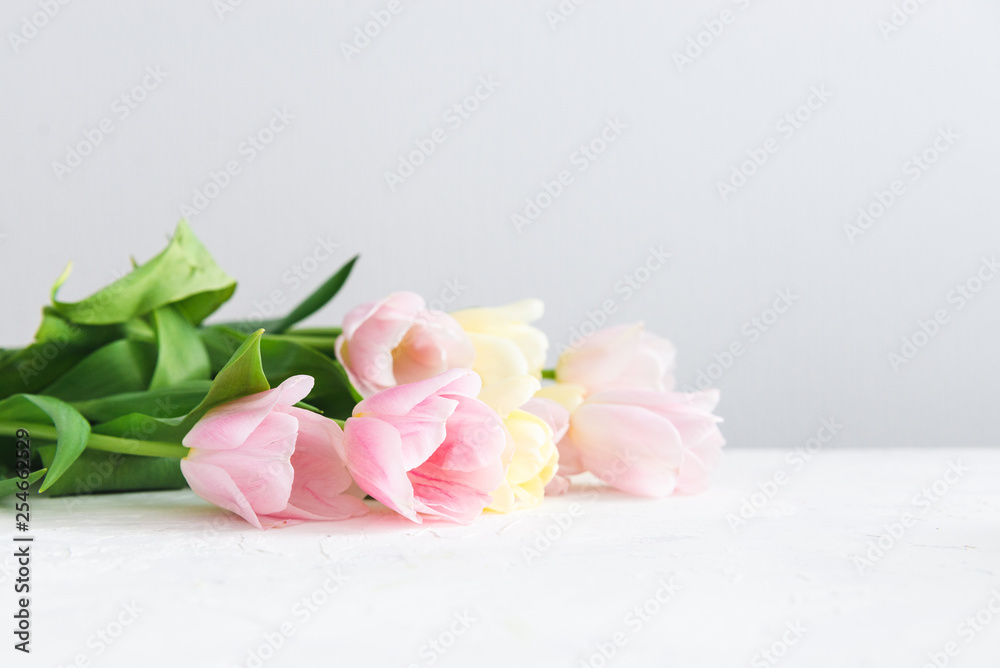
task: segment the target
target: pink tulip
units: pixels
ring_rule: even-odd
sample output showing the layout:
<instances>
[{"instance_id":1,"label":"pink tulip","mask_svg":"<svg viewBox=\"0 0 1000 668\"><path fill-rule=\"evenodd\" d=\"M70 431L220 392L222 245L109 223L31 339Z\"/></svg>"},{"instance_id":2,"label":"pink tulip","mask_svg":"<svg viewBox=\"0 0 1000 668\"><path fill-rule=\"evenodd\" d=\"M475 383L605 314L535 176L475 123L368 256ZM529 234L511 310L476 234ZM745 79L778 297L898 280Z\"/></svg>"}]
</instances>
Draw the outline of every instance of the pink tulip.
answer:
<instances>
[{"instance_id":1,"label":"pink tulip","mask_svg":"<svg viewBox=\"0 0 1000 668\"><path fill-rule=\"evenodd\" d=\"M503 459L512 442L500 416L476 398L481 386L480 377L469 369L453 369L433 378L385 390L360 402L346 422L343 455L351 474L364 491L398 513L417 523L425 517L438 517L465 523L477 517L492 501L491 493L505 478Z\"/></svg>"},{"instance_id":2,"label":"pink tulip","mask_svg":"<svg viewBox=\"0 0 1000 668\"><path fill-rule=\"evenodd\" d=\"M182 442L192 450L180 463L183 474L195 494L218 506L236 513L258 528L276 525L288 520L343 519L364 514L368 510L336 449L344 434L335 422L293 405L308 395L314 382L310 376L301 375L289 378L276 388L241 398L213 408L192 428Z\"/></svg>"},{"instance_id":3,"label":"pink tulip","mask_svg":"<svg viewBox=\"0 0 1000 668\"><path fill-rule=\"evenodd\" d=\"M645 330L641 322L611 327L599 330L562 354L557 364L556 375L560 383L570 383L582 386L590 393L612 390L647 390L663 392L673 390L676 350L671 342Z\"/></svg>"},{"instance_id":4,"label":"pink tulip","mask_svg":"<svg viewBox=\"0 0 1000 668\"><path fill-rule=\"evenodd\" d=\"M420 296L410 292L397 292L378 302L361 305L351 310L344 318L342 334L335 343L336 356L347 372L352 383L362 396L369 396L379 391L398 385L432 378L452 368L471 367L475 357L475 350L469 337L455 319L446 313L429 310Z\"/></svg>"},{"instance_id":5,"label":"pink tulip","mask_svg":"<svg viewBox=\"0 0 1000 668\"><path fill-rule=\"evenodd\" d=\"M564 456L568 462L577 461L582 469L588 470L612 486L635 495L659 497L675 493L695 493L707 487L709 477L721 459L721 449L725 441L716 424L721 420L712 413L719 400L719 390L691 393L628 391L606 391L590 396L571 414L569 431L559 446L561 467Z\"/></svg>"}]
</instances>

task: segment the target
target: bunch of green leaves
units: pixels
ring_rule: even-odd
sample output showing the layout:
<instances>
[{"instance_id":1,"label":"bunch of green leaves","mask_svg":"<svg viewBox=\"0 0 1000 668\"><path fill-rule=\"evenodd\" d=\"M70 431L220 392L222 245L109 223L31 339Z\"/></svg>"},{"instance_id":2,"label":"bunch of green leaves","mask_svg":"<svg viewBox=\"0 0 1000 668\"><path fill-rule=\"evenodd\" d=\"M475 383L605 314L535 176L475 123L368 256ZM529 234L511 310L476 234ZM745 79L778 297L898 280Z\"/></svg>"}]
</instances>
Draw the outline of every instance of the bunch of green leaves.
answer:
<instances>
[{"instance_id":1,"label":"bunch of green leaves","mask_svg":"<svg viewBox=\"0 0 1000 668\"><path fill-rule=\"evenodd\" d=\"M36 456L31 479L43 478L40 491L54 495L116 491L178 488L185 485L176 458L140 455L179 444L192 425L214 405L267 389L294 375L309 374L317 380L307 406L334 418L347 418L358 399L333 351L339 328L297 329L293 327L328 303L345 283L357 258L353 258L285 317L248 326L245 322L207 325L203 322L233 295L237 282L220 269L183 220L166 248L159 254L116 281L79 302L60 302L56 296L69 271L60 276L52 291L52 304L43 309L42 322L31 345L19 350L0 350L0 497L15 491L15 430L29 424Z\"/></svg>"}]
</instances>

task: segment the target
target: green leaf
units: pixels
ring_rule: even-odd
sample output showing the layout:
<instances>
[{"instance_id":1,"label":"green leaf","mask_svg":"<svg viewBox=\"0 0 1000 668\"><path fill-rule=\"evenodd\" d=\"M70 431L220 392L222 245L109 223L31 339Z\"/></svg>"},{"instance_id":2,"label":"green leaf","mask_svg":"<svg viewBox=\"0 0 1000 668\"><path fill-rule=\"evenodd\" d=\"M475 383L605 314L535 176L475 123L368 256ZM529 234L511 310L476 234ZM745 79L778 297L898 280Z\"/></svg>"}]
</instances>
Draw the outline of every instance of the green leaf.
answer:
<instances>
[{"instance_id":1,"label":"green leaf","mask_svg":"<svg viewBox=\"0 0 1000 668\"><path fill-rule=\"evenodd\" d=\"M265 333L260 342L260 348L264 373L270 385L274 387L293 375L305 374L314 377L315 383L308 400L309 405L320 410L329 417L349 417L360 398L355 394L344 369L332 356L332 348L329 355L320 352L313 348L282 336L270 336ZM215 366L232 350L239 345L241 338L239 333L223 326L214 326L201 331Z\"/></svg>"},{"instance_id":2,"label":"green leaf","mask_svg":"<svg viewBox=\"0 0 1000 668\"><path fill-rule=\"evenodd\" d=\"M325 282L297 306L287 315L282 318L263 321L256 325L264 329L270 334L278 334L283 333L297 323L305 319L320 309L332 300L344 285L359 257L356 255L346 263ZM247 322L227 322L216 325L233 329L244 333L248 327ZM336 335L340 333L340 329L336 327Z\"/></svg>"},{"instance_id":3,"label":"green leaf","mask_svg":"<svg viewBox=\"0 0 1000 668\"><path fill-rule=\"evenodd\" d=\"M345 418L350 416L357 402L351 392L351 386L343 369L337 361L316 351L311 347L294 342L265 336L261 342L261 352L264 370L269 383L273 386L277 385L292 376L303 374L313 376L315 383L308 400L309 404L319 409L329 417L338 417Z\"/></svg>"},{"instance_id":4,"label":"green leaf","mask_svg":"<svg viewBox=\"0 0 1000 668\"><path fill-rule=\"evenodd\" d=\"M16 428L19 423L45 423L54 425L57 432L57 441L48 474L42 486L41 491L45 490L59 479L85 449L90 432L90 425L86 419L70 405L53 397L22 394L0 401L0 423L6 423Z\"/></svg>"},{"instance_id":5,"label":"green leaf","mask_svg":"<svg viewBox=\"0 0 1000 668\"><path fill-rule=\"evenodd\" d=\"M50 496L59 496L108 492L125 492L184 488L187 484L180 470L178 459L137 456L116 453L87 450L72 466L46 493ZM50 446L43 446L38 449L44 463L51 461L54 455ZM68 500L67 504L74 504L74 500Z\"/></svg>"},{"instance_id":6,"label":"green leaf","mask_svg":"<svg viewBox=\"0 0 1000 668\"><path fill-rule=\"evenodd\" d=\"M201 380L181 383L167 387L147 391L116 394L101 398L87 401L73 402L73 406L93 423L107 422L132 413L139 413L162 418L173 418L185 415L196 407L206 396L211 386L211 381Z\"/></svg>"},{"instance_id":7,"label":"green leaf","mask_svg":"<svg viewBox=\"0 0 1000 668\"><path fill-rule=\"evenodd\" d=\"M150 441L181 443L190 426L184 427L184 417L166 418L161 418L138 412L134 412L125 414L107 422L92 425L92 433L127 439Z\"/></svg>"},{"instance_id":8,"label":"green leaf","mask_svg":"<svg viewBox=\"0 0 1000 668\"><path fill-rule=\"evenodd\" d=\"M232 356L229 361L217 374L205 399L184 419L183 426L188 429L209 410L217 405L245 396L270 389L270 386L262 368L261 357L261 336L264 330L259 330L246 338Z\"/></svg>"},{"instance_id":9,"label":"green leaf","mask_svg":"<svg viewBox=\"0 0 1000 668\"><path fill-rule=\"evenodd\" d=\"M22 479L19 477L8 478L0 481L0 498L13 494L20 491L18 484ZM45 474L47 469L41 469L30 473L27 479L29 485L33 484Z\"/></svg>"},{"instance_id":10,"label":"green leaf","mask_svg":"<svg viewBox=\"0 0 1000 668\"><path fill-rule=\"evenodd\" d=\"M167 304L174 304L191 323L199 323L231 297L235 289L235 281L218 267L208 252L191 231L186 221L181 220L169 244L164 251L118 280L83 300L74 303L60 302L55 299L56 292L68 276L69 268L57 281L52 291L53 307L67 319L75 323L93 325L122 323L147 314Z\"/></svg>"},{"instance_id":11,"label":"green leaf","mask_svg":"<svg viewBox=\"0 0 1000 668\"><path fill-rule=\"evenodd\" d=\"M123 336L123 329L121 325L105 326L85 326L69 322L49 306L43 309L43 321L36 333L34 343L24 349L10 352L0 363L0 399L21 393L38 393L65 373L94 350Z\"/></svg>"},{"instance_id":12,"label":"green leaf","mask_svg":"<svg viewBox=\"0 0 1000 668\"><path fill-rule=\"evenodd\" d=\"M52 396L68 402L89 400L115 394L145 390L149 385L155 363L155 349L152 345L126 339L121 339L102 347L89 355L60 377L43 391L44 395Z\"/></svg>"},{"instance_id":13,"label":"green leaf","mask_svg":"<svg viewBox=\"0 0 1000 668\"><path fill-rule=\"evenodd\" d=\"M296 307L293 311L283 318L277 321L270 327L265 329L274 333L282 333L297 323L305 319L320 309L336 296L347 280L359 256L355 255L322 285Z\"/></svg>"},{"instance_id":14,"label":"green leaf","mask_svg":"<svg viewBox=\"0 0 1000 668\"><path fill-rule=\"evenodd\" d=\"M150 389L157 389L192 380L208 380L210 376L210 362L208 354L196 328L174 306L164 306L153 311L153 318L156 328L157 350L157 361L150 385Z\"/></svg>"}]
</instances>

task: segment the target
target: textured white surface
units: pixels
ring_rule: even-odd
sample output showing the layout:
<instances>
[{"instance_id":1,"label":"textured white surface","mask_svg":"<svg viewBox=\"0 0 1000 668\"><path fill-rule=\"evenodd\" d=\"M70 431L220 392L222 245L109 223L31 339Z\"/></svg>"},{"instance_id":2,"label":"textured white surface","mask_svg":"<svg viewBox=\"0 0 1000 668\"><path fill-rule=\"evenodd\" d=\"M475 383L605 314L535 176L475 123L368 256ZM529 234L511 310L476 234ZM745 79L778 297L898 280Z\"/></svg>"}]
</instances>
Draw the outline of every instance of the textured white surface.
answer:
<instances>
[{"instance_id":1,"label":"textured white surface","mask_svg":"<svg viewBox=\"0 0 1000 668\"><path fill-rule=\"evenodd\" d=\"M770 666L759 652L785 637L797 640L773 666L921 666L953 640L958 651L951 666L997 666L1000 645L1000 451L941 450L822 451L796 471L796 455L777 451L730 451L712 489L702 495L661 500L633 499L594 485L579 485L566 497L548 499L540 510L507 516L488 516L472 526L414 525L381 509L355 522L309 524L260 532L183 491L66 499L32 500L34 652L28 657L12 651L8 627L13 603L10 550L3 549L4 666L72 666L129 666L551 666ZM756 515L734 531L726 517L779 470L788 477ZM880 560L861 573L852 560L907 513L916 519ZM256 664L248 654L280 636L283 624L292 631L268 660ZM529 564L524 550L547 530L558 538ZM625 642L606 664L590 656L620 633ZM662 579L672 577L678 592L665 604L654 603ZM960 625L977 614L997 618L977 631ZM954 484L939 483L933 504L914 497L951 476ZM97 633L116 633L117 617L131 622L107 645ZM331 573L343 582L333 594L320 593ZM653 612L642 624L630 611L646 603ZM1 504L4 524L13 524L10 500ZM438 656L428 643L436 639L451 646ZM321 602L312 613L301 601L311 596ZM789 624L803 627L800 640L786 633ZM574 509L578 512L565 529L555 529ZM450 626L463 632L449 643ZM970 469L959 477L952 463ZM469 628L455 622L465 614Z\"/></svg>"}]
</instances>

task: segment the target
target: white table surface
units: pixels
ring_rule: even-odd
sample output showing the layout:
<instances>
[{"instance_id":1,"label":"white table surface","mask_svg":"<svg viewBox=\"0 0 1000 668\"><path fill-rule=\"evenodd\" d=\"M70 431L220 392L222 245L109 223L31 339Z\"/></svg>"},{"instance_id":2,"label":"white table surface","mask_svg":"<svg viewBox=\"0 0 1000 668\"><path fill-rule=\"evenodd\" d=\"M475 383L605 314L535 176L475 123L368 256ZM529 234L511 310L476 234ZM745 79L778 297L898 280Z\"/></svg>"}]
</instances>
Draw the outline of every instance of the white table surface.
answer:
<instances>
[{"instance_id":1,"label":"white table surface","mask_svg":"<svg viewBox=\"0 0 1000 668\"><path fill-rule=\"evenodd\" d=\"M568 496L547 499L541 510L486 516L472 526L415 525L380 508L365 518L258 531L184 491L32 500L33 651L29 657L12 650L12 549L4 548L0 584L3 618L2 666L399 666L696 666L921 667L952 642L948 666L1000 667L1000 450L927 450L821 451L798 471L781 451L730 450L711 490L698 496L652 500L628 497L591 483L577 486ZM734 530L726 518L779 470L789 477L753 518ZM883 557L861 572L853 560L906 513L914 519ZM529 563L523 550L547 530L557 539ZM4 540L12 547L13 513L10 498L0 504ZM932 504L913 498L947 476L954 480ZM784 655L769 662L760 652L770 647ZM961 475L947 473L954 463L970 469ZM613 647L620 641L610 661L596 653ZM647 605L645 620L630 611ZM985 624L965 625L978 614ZM251 658L263 646L264 662ZM662 588L672 577L675 594ZM280 648L268 653L267 637ZM301 602L313 598L312 612Z\"/></svg>"}]
</instances>

